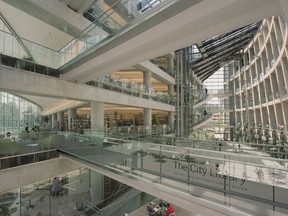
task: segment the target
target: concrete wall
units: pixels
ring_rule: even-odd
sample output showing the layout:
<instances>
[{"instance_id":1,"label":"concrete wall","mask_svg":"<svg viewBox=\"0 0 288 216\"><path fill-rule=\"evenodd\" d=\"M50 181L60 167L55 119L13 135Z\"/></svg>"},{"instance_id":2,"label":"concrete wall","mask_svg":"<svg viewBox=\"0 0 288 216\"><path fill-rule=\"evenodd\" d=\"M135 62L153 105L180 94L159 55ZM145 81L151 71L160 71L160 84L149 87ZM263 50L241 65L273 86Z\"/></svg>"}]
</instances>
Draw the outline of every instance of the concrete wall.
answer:
<instances>
[{"instance_id":1,"label":"concrete wall","mask_svg":"<svg viewBox=\"0 0 288 216\"><path fill-rule=\"evenodd\" d=\"M150 100L124 94L99 88L71 82L52 77L25 71L10 67L0 66L0 89L4 91L27 94L36 95L47 97L51 97L63 99L63 98L68 99L84 101L90 102L91 101L95 101L107 103L114 104L124 105L133 107L148 108L166 111L175 111L175 106L157 102Z\"/></svg>"}]
</instances>

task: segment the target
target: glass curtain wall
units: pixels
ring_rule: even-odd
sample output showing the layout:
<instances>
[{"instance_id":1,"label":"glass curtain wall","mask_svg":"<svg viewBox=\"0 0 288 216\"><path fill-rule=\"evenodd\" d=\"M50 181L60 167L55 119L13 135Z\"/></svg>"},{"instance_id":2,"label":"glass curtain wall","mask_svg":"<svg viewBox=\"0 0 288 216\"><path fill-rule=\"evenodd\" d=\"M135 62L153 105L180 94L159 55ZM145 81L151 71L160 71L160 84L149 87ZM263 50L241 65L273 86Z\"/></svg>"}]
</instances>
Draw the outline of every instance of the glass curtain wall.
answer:
<instances>
[{"instance_id":1,"label":"glass curtain wall","mask_svg":"<svg viewBox=\"0 0 288 216\"><path fill-rule=\"evenodd\" d=\"M202 82L197 79L192 69L193 64L193 60L195 60L201 56L196 46L197 45L193 45L182 49L175 52L176 54L176 93L177 97L176 104L177 116L176 121L176 137L186 137L190 135L193 130L193 126L199 122L200 117L195 114L193 106L195 102L196 104L199 98L203 98L202 96L204 94L202 86Z\"/></svg>"},{"instance_id":2,"label":"glass curtain wall","mask_svg":"<svg viewBox=\"0 0 288 216\"><path fill-rule=\"evenodd\" d=\"M222 67L216 72L203 82L204 86L208 89L208 94L212 94L213 96L206 105L206 109L208 113L213 113L213 121L214 129L213 131L219 136L215 138L217 138L224 139L222 138L226 139L228 138L224 135L229 133L227 132L226 134L226 129L229 125L230 122L229 117L230 108L229 101L229 86L227 86L227 73L228 69L224 66L225 67Z\"/></svg>"},{"instance_id":3,"label":"glass curtain wall","mask_svg":"<svg viewBox=\"0 0 288 216\"><path fill-rule=\"evenodd\" d=\"M0 15L0 48L1 54L2 54L15 57L16 58L22 59L27 59L28 57L28 55L22 47L17 39L5 24Z\"/></svg>"},{"instance_id":4,"label":"glass curtain wall","mask_svg":"<svg viewBox=\"0 0 288 216\"><path fill-rule=\"evenodd\" d=\"M30 129L31 128L36 125L40 124L41 116L41 111L40 107L32 103L21 98L4 92L0 92L0 134L4 134L7 132L18 133L23 130L24 130L27 125Z\"/></svg>"}]
</instances>

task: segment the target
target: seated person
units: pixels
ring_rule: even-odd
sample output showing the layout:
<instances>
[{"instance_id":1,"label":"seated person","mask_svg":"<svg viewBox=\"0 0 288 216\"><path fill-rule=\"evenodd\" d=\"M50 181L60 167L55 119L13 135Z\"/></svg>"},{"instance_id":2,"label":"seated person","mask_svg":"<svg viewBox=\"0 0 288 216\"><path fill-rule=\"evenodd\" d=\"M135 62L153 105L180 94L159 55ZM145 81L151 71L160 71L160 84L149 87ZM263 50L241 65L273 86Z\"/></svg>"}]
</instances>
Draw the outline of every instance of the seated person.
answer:
<instances>
[{"instance_id":1,"label":"seated person","mask_svg":"<svg viewBox=\"0 0 288 216\"><path fill-rule=\"evenodd\" d=\"M167 207L167 202L162 200L160 200L159 206L166 211Z\"/></svg>"},{"instance_id":2,"label":"seated person","mask_svg":"<svg viewBox=\"0 0 288 216\"><path fill-rule=\"evenodd\" d=\"M2 139L12 140L10 141L14 142L14 140L11 133L9 132L7 132L5 137Z\"/></svg>"},{"instance_id":3,"label":"seated person","mask_svg":"<svg viewBox=\"0 0 288 216\"><path fill-rule=\"evenodd\" d=\"M150 215L154 215L155 213L154 209L155 205L155 203L151 202L147 205L147 210L149 214Z\"/></svg>"},{"instance_id":4,"label":"seated person","mask_svg":"<svg viewBox=\"0 0 288 216\"><path fill-rule=\"evenodd\" d=\"M170 206L170 203L167 203L166 215L168 216L172 213L174 213L174 208L171 204Z\"/></svg>"}]
</instances>

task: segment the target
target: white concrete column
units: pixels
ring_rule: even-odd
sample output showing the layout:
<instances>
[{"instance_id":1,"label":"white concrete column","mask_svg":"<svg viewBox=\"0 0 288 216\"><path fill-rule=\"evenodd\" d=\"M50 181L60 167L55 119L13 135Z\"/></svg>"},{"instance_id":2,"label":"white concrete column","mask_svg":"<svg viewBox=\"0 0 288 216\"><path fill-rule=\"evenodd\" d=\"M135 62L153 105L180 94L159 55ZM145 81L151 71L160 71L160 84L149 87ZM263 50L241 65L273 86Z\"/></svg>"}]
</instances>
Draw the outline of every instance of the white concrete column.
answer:
<instances>
[{"instance_id":1,"label":"white concrete column","mask_svg":"<svg viewBox=\"0 0 288 216\"><path fill-rule=\"evenodd\" d=\"M74 120L76 117L77 110L72 108L70 109L68 109L68 129L73 129L74 125Z\"/></svg>"},{"instance_id":2,"label":"white concrete column","mask_svg":"<svg viewBox=\"0 0 288 216\"><path fill-rule=\"evenodd\" d=\"M151 72L147 71L149 72L143 72L143 82L145 89L145 93L150 93L151 81Z\"/></svg>"},{"instance_id":3,"label":"white concrete column","mask_svg":"<svg viewBox=\"0 0 288 216\"><path fill-rule=\"evenodd\" d=\"M52 127L52 114L48 116L48 126L47 124L48 128L47 129L53 128Z\"/></svg>"},{"instance_id":4,"label":"white concrete column","mask_svg":"<svg viewBox=\"0 0 288 216\"><path fill-rule=\"evenodd\" d=\"M55 129L57 128L57 113L53 113L55 114L52 114L52 128Z\"/></svg>"},{"instance_id":5,"label":"white concrete column","mask_svg":"<svg viewBox=\"0 0 288 216\"><path fill-rule=\"evenodd\" d=\"M144 126L150 126L151 128L152 122L152 109L148 108L144 108Z\"/></svg>"},{"instance_id":6,"label":"white concrete column","mask_svg":"<svg viewBox=\"0 0 288 216\"><path fill-rule=\"evenodd\" d=\"M58 129L61 129L62 125L64 129L64 112L62 111L60 112L58 112L57 115Z\"/></svg>"},{"instance_id":7,"label":"white concrete column","mask_svg":"<svg viewBox=\"0 0 288 216\"><path fill-rule=\"evenodd\" d=\"M173 96L174 92L174 85L170 84L168 86L168 92L169 96Z\"/></svg>"},{"instance_id":8,"label":"white concrete column","mask_svg":"<svg viewBox=\"0 0 288 216\"><path fill-rule=\"evenodd\" d=\"M91 130L99 130L104 129L104 103L102 102L92 102L91 105Z\"/></svg>"},{"instance_id":9,"label":"white concrete column","mask_svg":"<svg viewBox=\"0 0 288 216\"><path fill-rule=\"evenodd\" d=\"M170 84L169 86L168 84L168 91L169 99L170 97L169 103L172 102L173 102L174 89L174 85Z\"/></svg>"},{"instance_id":10,"label":"white concrete column","mask_svg":"<svg viewBox=\"0 0 288 216\"><path fill-rule=\"evenodd\" d=\"M174 56L170 56L169 59L169 66L168 71L170 75L173 75L174 73L174 61L175 57Z\"/></svg>"},{"instance_id":11,"label":"white concrete column","mask_svg":"<svg viewBox=\"0 0 288 216\"><path fill-rule=\"evenodd\" d=\"M92 199L96 201L100 201L104 199L103 189L104 185L104 176L92 170L90 170L90 195Z\"/></svg>"},{"instance_id":12,"label":"white concrete column","mask_svg":"<svg viewBox=\"0 0 288 216\"><path fill-rule=\"evenodd\" d=\"M174 112L168 112L168 125L170 130L173 131L174 131Z\"/></svg>"}]
</instances>

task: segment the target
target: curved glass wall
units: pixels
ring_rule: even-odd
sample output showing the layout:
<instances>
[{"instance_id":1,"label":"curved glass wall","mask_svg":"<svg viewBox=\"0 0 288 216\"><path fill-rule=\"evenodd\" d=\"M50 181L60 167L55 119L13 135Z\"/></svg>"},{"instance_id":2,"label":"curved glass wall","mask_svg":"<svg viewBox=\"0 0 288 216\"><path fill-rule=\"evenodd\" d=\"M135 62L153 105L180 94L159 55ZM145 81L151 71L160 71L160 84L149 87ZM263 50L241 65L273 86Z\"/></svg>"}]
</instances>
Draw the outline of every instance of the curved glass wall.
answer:
<instances>
[{"instance_id":1,"label":"curved glass wall","mask_svg":"<svg viewBox=\"0 0 288 216\"><path fill-rule=\"evenodd\" d=\"M288 99L287 95L288 83L288 66L287 44L288 32L287 23L279 16L275 16L263 21L258 32L249 45L245 49L242 56L237 60L230 62L228 66L229 70L229 87L234 93L230 98L230 103L234 105L233 112L230 112L230 122L233 131L231 131L236 141L252 142L263 144L270 144L283 146L280 152L287 152L288 122Z\"/></svg>"},{"instance_id":2,"label":"curved glass wall","mask_svg":"<svg viewBox=\"0 0 288 216\"><path fill-rule=\"evenodd\" d=\"M7 132L18 133L23 130L24 130L27 125L30 128L40 123L41 115L41 111L40 107L34 104L19 97L9 94L5 92L0 92L0 134L4 134Z\"/></svg>"}]
</instances>

